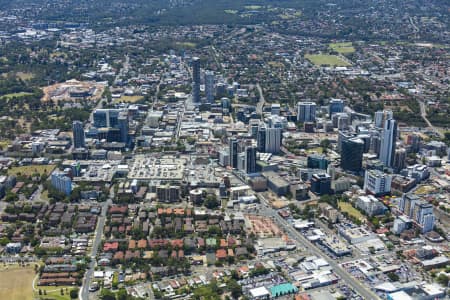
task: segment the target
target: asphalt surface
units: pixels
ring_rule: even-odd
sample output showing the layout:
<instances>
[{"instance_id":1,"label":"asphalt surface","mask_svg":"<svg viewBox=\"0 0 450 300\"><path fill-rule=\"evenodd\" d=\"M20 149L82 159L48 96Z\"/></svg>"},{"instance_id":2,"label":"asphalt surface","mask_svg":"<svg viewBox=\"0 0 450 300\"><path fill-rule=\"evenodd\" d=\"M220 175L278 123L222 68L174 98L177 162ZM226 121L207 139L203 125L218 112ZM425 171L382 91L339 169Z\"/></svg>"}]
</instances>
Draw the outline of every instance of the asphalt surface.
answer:
<instances>
[{"instance_id":1,"label":"asphalt surface","mask_svg":"<svg viewBox=\"0 0 450 300\"><path fill-rule=\"evenodd\" d=\"M325 255L321 255L322 251L312 243L308 240L296 230L284 219L273 209L269 207L265 207L259 211L260 213L268 217L275 219L283 228L290 236L302 244L305 249L312 255L319 256L327 261L332 268L335 273L366 300L371 300L380 299L375 293L366 287L360 282L356 279L351 277L349 273L340 266L339 263ZM264 200L266 199L262 196L261 196Z\"/></svg>"},{"instance_id":2,"label":"asphalt surface","mask_svg":"<svg viewBox=\"0 0 450 300\"><path fill-rule=\"evenodd\" d=\"M92 244L91 255L90 254L91 261L83 279L83 283L79 295L79 300L89 300L89 290L93 273L95 269L97 252L102 239L104 227L106 219L106 215L108 207L112 202L112 198L110 198L105 202L103 202L101 206L102 210L98 221L94 239Z\"/></svg>"}]
</instances>

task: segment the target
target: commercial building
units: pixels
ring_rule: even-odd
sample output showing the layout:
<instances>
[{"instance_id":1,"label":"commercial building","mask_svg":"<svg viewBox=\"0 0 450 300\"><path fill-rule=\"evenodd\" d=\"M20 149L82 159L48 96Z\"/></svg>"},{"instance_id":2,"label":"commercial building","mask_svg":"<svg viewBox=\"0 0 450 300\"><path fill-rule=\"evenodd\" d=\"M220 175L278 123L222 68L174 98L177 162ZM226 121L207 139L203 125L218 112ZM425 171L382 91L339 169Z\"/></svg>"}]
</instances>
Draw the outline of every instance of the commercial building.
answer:
<instances>
[{"instance_id":1,"label":"commercial building","mask_svg":"<svg viewBox=\"0 0 450 300\"><path fill-rule=\"evenodd\" d=\"M156 189L157 199L161 202L169 202L167 203L178 202L180 199L180 186L174 186L167 184L165 185L161 185L156 187Z\"/></svg>"},{"instance_id":2,"label":"commercial building","mask_svg":"<svg viewBox=\"0 0 450 300\"><path fill-rule=\"evenodd\" d=\"M364 149L364 143L362 139L356 138L352 138L342 141L341 156L341 168L348 171L359 172L362 168L362 164Z\"/></svg>"},{"instance_id":3,"label":"commercial building","mask_svg":"<svg viewBox=\"0 0 450 300\"><path fill-rule=\"evenodd\" d=\"M279 153L280 151L282 140L282 129L280 128L266 128L265 133L266 131L265 146L265 153Z\"/></svg>"},{"instance_id":4,"label":"commercial building","mask_svg":"<svg viewBox=\"0 0 450 300\"><path fill-rule=\"evenodd\" d=\"M213 103L214 101L214 83L215 79L214 72L212 71L205 71L205 77L204 75L205 81L205 88L206 102L209 103Z\"/></svg>"},{"instance_id":5,"label":"commercial building","mask_svg":"<svg viewBox=\"0 0 450 300\"><path fill-rule=\"evenodd\" d=\"M297 107L297 121L302 123L309 122L315 122L316 116L316 103L312 102L298 102Z\"/></svg>"},{"instance_id":6,"label":"commercial building","mask_svg":"<svg viewBox=\"0 0 450 300\"><path fill-rule=\"evenodd\" d=\"M257 148L254 146L250 146L246 148L245 158L246 172L248 174L255 173L256 171L256 160Z\"/></svg>"},{"instance_id":7,"label":"commercial building","mask_svg":"<svg viewBox=\"0 0 450 300\"><path fill-rule=\"evenodd\" d=\"M193 57L192 60L192 77L193 81L192 86L192 94L193 102L195 103L199 103L201 102L200 95L200 83L201 85L200 76L200 59L197 57Z\"/></svg>"},{"instance_id":8,"label":"commercial building","mask_svg":"<svg viewBox=\"0 0 450 300\"><path fill-rule=\"evenodd\" d=\"M329 103L329 113L330 117L335 113L340 113L344 111L344 101L341 99L331 99Z\"/></svg>"},{"instance_id":9,"label":"commercial building","mask_svg":"<svg viewBox=\"0 0 450 300\"><path fill-rule=\"evenodd\" d=\"M377 196L386 194L390 193L391 189L392 175L386 174L378 170L366 170L365 174L364 187L365 191Z\"/></svg>"},{"instance_id":10,"label":"commercial building","mask_svg":"<svg viewBox=\"0 0 450 300\"><path fill-rule=\"evenodd\" d=\"M311 192L315 193L316 195L320 195L331 194L331 176L325 173L320 173L322 174L313 174L310 181L311 185Z\"/></svg>"},{"instance_id":11,"label":"commercial building","mask_svg":"<svg viewBox=\"0 0 450 300\"><path fill-rule=\"evenodd\" d=\"M72 129L73 135L73 142L74 148L84 148L85 146L85 135L83 125L83 123L79 121L73 121Z\"/></svg>"},{"instance_id":12,"label":"commercial building","mask_svg":"<svg viewBox=\"0 0 450 300\"><path fill-rule=\"evenodd\" d=\"M310 168L315 169L319 169L326 170L328 167L329 162L325 155L313 154L307 156L307 167Z\"/></svg>"},{"instance_id":13,"label":"commercial building","mask_svg":"<svg viewBox=\"0 0 450 300\"><path fill-rule=\"evenodd\" d=\"M289 190L289 182L288 182L277 174L276 172L270 171L268 172L264 172L263 171L262 176L267 179L267 185L269 189L279 196L283 196L287 194Z\"/></svg>"},{"instance_id":14,"label":"commercial building","mask_svg":"<svg viewBox=\"0 0 450 300\"><path fill-rule=\"evenodd\" d=\"M386 119L384 125L381 137L380 160L384 165L388 167L392 167L394 162L395 151L397 135L397 122L393 119Z\"/></svg>"},{"instance_id":15,"label":"commercial building","mask_svg":"<svg viewBox=\"0 0 450 300\"><path fill-rule=\"evenodd\" d=\"M233 168L237 168L238 166L238 150L239 144L238 140L235 137L231 137L229 141L229 158L230 166Z\"/></svg>"}]
</instances>

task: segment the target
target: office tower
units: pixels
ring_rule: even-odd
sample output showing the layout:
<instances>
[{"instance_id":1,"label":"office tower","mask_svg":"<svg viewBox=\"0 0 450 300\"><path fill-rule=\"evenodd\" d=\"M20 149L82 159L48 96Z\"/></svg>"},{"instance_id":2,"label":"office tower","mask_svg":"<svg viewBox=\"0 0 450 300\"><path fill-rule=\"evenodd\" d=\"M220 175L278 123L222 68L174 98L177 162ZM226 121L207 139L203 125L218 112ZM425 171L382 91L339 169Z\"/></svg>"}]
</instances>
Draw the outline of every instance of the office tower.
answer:
<instances>
[{"instance_id":1,"label":"office tower","mask_svg":"<svg viewBox=\"0 0 450 300\"><path fill-rule=\"evenodd\" d=\"M415 204L420 202L420 198L416 195L412 194L404 194L401 199L399 203L399 207L400 211L401 211L409 217L411 217L413 214L413 210L415 206Z\"/></svg>"},{"instance_id":2,"label":"office tower","mask_svg":"<svg viewBox=\"0 0 450 300\"><path fill-rule=\"evenodd\" d=\"M391 189L392 175L386 174L378 170L366 170L365 174L364 187L365 191L377 196L386 194L390 193Z\"/></svg>"},{"instance_id":3,"label":"office tower","mask_svg":"<svg viewBox=\"0 0 450 300\"><path fill-rule=\"evenodd\" d=\"M364 153L368 153L370 149L371 141L371 135L369 134L358 134L357 137L358 138L362 140L364 144Z\"/></svg>"},{"instance_id":4,"label":"office tower","mask_svg":"<svg viewBox=\"0 0 450 300\"><path fill-rule=\"evenodd\" d=\"M248 174L255 173L256 171L256 160L257 148L254 146L248 146L245 153L246 155L246 160L245 158L246 164L246 173Z\"/></svg>"},{"instance_id":5,"label":"office tower","mask_svg":"<svg viewBox=\"0 0 450 300\"><path fill-rule=\"evenodd\" d=\"M409 149L410 151L411 152L416 153L419 151L420 147L420 136L416 134L411 134L407 136L407 145L411 146L410 147Z\"/></svg>"},{"instance_id":6,"label":"office tower","mask_svg":"<svg viewBox=\"0 0 450 300\"><path fill-rule=\"evenodd\" d=\"M119 109L96 109L93 113L93 115L94 127L99 128L113 128L117 127L118 123L118 118L120 111Z\"/></svg>"},{"instance_id":7,"label":"office tower","mask_svg":"<svg viewBox=\"0 0 450 300\"><path fill-rule=\"evenodd\" d=\"M362 162L364 150L364 141L359 138L351 138L342 142L341 157L341 165L342 169L350 171L357 172L362 169Z\"/></svg>"},{"instance_id":8,"label":"office tower","mask_svg":"<svg viewBox=\"0 0 450 300\"><path fill-rule=\"evenodd\" d=\"M120 142L127 144L128 142L128 135L129 129L128 116L126 112L122 112L119 114L118 121L118 127L120 131Z\"/></svg>"},{"instance_id":9,"label":"office tower","mask_svg":"<svg viewBox=\"0 0 450 300\"><path fill-rule=\"evenodd\" d=\"M192 92L193 102L196 103L200 103L200 60L197 56L192 59L192 75L193 79L192 88Z\"/></svg>"},{"instance_id":10,"label":"office tower","mask_svg":"<svg viewBox=\"0 0 450 300\"><path fill-rule=\"evenodd\" d=\"M329 114L330 118L334 113L340 113L344 111L344 104L343 100L339 99L331 99L329 103Z\"/></svg>"},{"instance_id":11,"label":"office tower","mask_svg":"<svg viewBox=\"0 0 450 300\"><path fill-rule=\"evenodd\" d=\"M390 110L382 110L384 111L379 111L375 112L375 126L379 128L382 128L386 120L392 119L393 117L393 112Z\"/></svg>"},{"instance_id":12,"label":"office tower","mask_svg":"<svg viewBox=\"0 0 450 300\"><path fill-rule=\"evenodd\" d=\"M329 162L325 155L313 154L307 156L307 167L313 169L321 169L326 170L328 166Z\"/></svg>"},{"instance_id":13,"label":"office tower","mask_svg":"<svg viewBox=\"0 0 450 300\"><path fill-rule=\"evenodd\" d=\"M60 172L56 171L52 173L51 178L51 183L54 188L68 196L69 195L71 194L72 188L72 181L64 172Z\"/></svg>"},{"instance_id":14,"label":"office tower","mask_svg":"<svg viewBox=\"0 0 450 300\"><path fill-rule=\"evenodd\" d=\"M265 151L263 152L270 153L279 153L280 151L282 140L282 129L280 128L267 128L266 130L265 147Z\"/></svg>"},{"instance_id":15,"label":"office tower","mask_svg":"<svg viewBox=\"0 0 450 300\"><path fill-rule=\"evenodd\" d=\"M379 136L375 135L372 135L370 141L370 152L374 154L379 155L380 151L381 144L381 140Z\"/></svg>"},{"instance_id":16,"label":"office tower","mask_svg":"<svg viewBox=\"0 0 450 300\"><path fill-rule=\"evenodd\" d=\"M392 168L397 172L398 172L406 167L406 150L402 148L403 149L399 149L395 150L394 158Z\"/></svg>"},{"instance_id":17,"label":"office tower","mask_svg":"<svg viewBox=\"0 0 450 300\"><path fill-rule=\"evenodd\" d=\"M297 107L297 121L302 123L307 122L315 122L316 114L316 104L313 102L298 102Z\"/></svg>"},{"instance_id":18,"label":"office tower","mask_svg":"<svg viewBox=\"0 0 450 300\"><path fill-rule=\"evenodd\" d=\"M380 156L380 160L384 165L388 167L392 167L394 160L395 151L397 135L397 122L393 119L387 119L384 124L383 131L381 137Z\"/></svg>"},{"instance_id":19,"label":"office tower","mask_svg":"<svg viewBox=\"0 0 450 300\"><path fill-rule=\"evenodd\" d=\"M350 119L348 115L346 114L340 114L340 116L338 118L338 129L341 130L347 130L349 126L350 122Z\"/></svg>"},{"instance_id":20,"label":"office tower","mask_svg":"<svg viewBox=\"0 0 450 300\"><path fill-rule=\"evenodd\" d=\"M266 134L267 136L266 129L267 129L265 124L261 124L263 125L259 126L257 136L257 148L258 152L265 153L266 141Z\"/></svg>"},{"instance_id":21,"label":"office tower","mask_svg":"<svg viewBox=\"0 0 450 300\"><path fill-rule=\"evenodd\" d=\"M338 139L337 148L338 152L341 152L342 148L342 144L344 141L354 137L354 134L348 131L339 131L338 134Z\"/></svg>"},{"instance_id":22,"label":"office tower","mask_svg":"<svg viewBox=\"0 0 450 300\"><path fill-rule=\"evenodd\" d=\"M73 130L73 142L74 148L84 148L85 146L85 135L83 125L83 123L79 121L73 121L72 132Z\"/></svg>"},{"instance_id":23,"label":"office tower","mask_svg":"<svg viewBox=\"0 0 450 300\"><path fill-rule=\"evenodd\" d=\"M246 152L239 152L237 156L237 169L241 171L246 172Z\"/></svg>"},{"instance_id":24,"label":"office tower","mask_svg":"<svg viewBox=\"0 0 450 300\"><path fill-rule=\"evenodd\" d=\"M206 71L205 74L205 88L206 102L209 103L214 103L214 83L215 79L214 72L212 71Z\"/></svg>"},{"instance_id":25,"label":"office tower","mask_svg":"<svg viewBox=\"0 0 450 300\"><path fill-rule=\"evenodd\" d=\"M271 104L271 115L280 115L281 109L281 108L280 104L276 103L272 103L274 104Z\"/></svg>"},{"instance_id":26,"label":"office tower","mask_svg":"<svg viewBox=\"0 0 450 300\"><path fill-rule=\"evenodd\" d=\"M315 193L316 195L320 195L331 194L331 176L325 173L320 173L322 174L313 174L310 181L311 185L311 192Z\"/></svg>"},{"instance_id":27,"label":"office tower","mask_svg":"<svg viewBox=\"0 0 450 300\"><path fill-rule=\"evenodd\" d=\"M230 166L233 168L237 168L238 164L238 144L239 144L238 140L234 137L231 137L229 141L229 148Z\"/></svg>"}]
</instances>

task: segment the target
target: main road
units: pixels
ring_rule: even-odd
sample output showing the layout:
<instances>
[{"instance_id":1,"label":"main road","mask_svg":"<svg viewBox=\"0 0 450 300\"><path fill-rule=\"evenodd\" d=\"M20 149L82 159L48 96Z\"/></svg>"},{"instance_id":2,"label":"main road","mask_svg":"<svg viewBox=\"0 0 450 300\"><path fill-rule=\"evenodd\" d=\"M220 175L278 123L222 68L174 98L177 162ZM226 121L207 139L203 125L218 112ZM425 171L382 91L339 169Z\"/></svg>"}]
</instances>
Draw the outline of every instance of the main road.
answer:
<instances>
[{"instance_id":1,"label":"main road","mask_svg":"<svg viewBox=\"0 0 450 300\"><path fill-rule=\"evenodd\" d=\"M277 220L278 222L288 234L302 244L307 251L312 255L318 256L317 255L322 252L321 250L308 240L296 230L284 219L273 209L268 206L264 205L267 201L263 195L259 194L260 198L264 201L263 205L264 208L259 211L267 217ZM376 300L380 299L376 294L356 279L351 277L349 273L345 270L334 260L325 255L319 255L326 260L333 269L334 272L366 300Z\"/></svg>"},{"instance_id":2,"label":"main road","mask_svg":"<svg viewBox=\"0 0 450 300\"><path fill-rule=\"evenodd\" d=\"M112 204L112 200L114 197L114 191L112 186L110 190L110 195L107 201L103 202L101 205L102 210L98 220L94 238L92 245L91 253L90 257L91 261L83 279L82 286L79 295L80 300L89 300L89 289L91 284L91 280L96 264L96 258L103 234L106 219L106 215L109 205Z\"/></svg>"}]
</instances>

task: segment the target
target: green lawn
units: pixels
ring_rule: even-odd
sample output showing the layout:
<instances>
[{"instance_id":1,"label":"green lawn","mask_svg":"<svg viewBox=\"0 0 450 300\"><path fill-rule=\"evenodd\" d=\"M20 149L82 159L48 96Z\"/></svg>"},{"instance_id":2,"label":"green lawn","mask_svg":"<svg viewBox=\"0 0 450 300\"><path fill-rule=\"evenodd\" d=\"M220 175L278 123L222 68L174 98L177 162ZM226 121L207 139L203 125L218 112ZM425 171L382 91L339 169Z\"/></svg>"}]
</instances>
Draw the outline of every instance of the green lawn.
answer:
<instances>
[{"instance_id":1,"label":"green lawn","mask_svg":"<svg viewBox=\"0 0 450 300\"><path fill-rule=\"evenodd\" d=\"M339 53L343 54L347 54L355 52L355 48L353 47L351 42L344 42L340 43L333 43L329 44L329 47L333 50Z\"/></svg>"},{"instance_id":2,"label":"green lawn","mask_svg":"<svg viewBox=\"0 0 450 300\"><path fill-rule=\"evenodd\" d=\"M34 297L38 299L43 299L64 300L70 300L70 291L75 288L72 286L37 286L35 287L37 291L34 292ZM39 290L41 290L42 295L39 295ZM61 295L61 289L63 289L63 295ZM44 289L46 292L45 296L44 294Z\"/></svg>"},{"instance_id":3,"label":"green lawn","mask_svg":"<svg viewBox=\"0 0 450 300\"><path fill-rule=\"evenodd\" d=\"M12 93L1 96L0 99L4 99L8 100L14 97L21 97L29 95L33 94L32 93L26 92L20 92L16 93Z\"/></svg>"},{"instance_id":4,"label":"green lawn","mask_svg":"<svg viewBox=\"0 0 450 300\"><path fill-rule=\"evenodd\" d=\"M49 176L54 169L56 165L29 165L31 166L26 166L12 167L12 168L8 170L8 174L11 175L16 175L20 173L21 174L27 176L31 176L36 173L40 174L41 175L45 173Z\"/></svg>"},{"instance_id":5,"label":"green lawn","mask_svg":"<svg viewBox=\"0 0 450 300\"><path fill-rule=\"evenodd\" d=\"M343 60L338 56L334 55L322 54L308 54L304 56L307 59L317 66L327 65L332 66L342 67L346 66L350 66L350 64Z\"/></svg>"},{"instance_id":6,"label":"green lawn","mask_svg":"<svg viewBox=\"0 0 450 300\"><path fill-rule=\"evenodd\" d=\"M139 95L131 96L125 96L125 95L115 100L114 102L119 103L121 102L134 103L143 99L144 97Z\"/></svg>"},{"instance_id":7,"label":"green lawn","mask_svg":"<svg viewBox=\"0 0 450 300\"><path fill-rule=\"evenodd\" d=\"M366 218L356 209L349 203L340 201L338 204L339 209L343 212L347 212L350 216L352 216L357 219L362 220Z\"/></svg>"}]
</instances>

